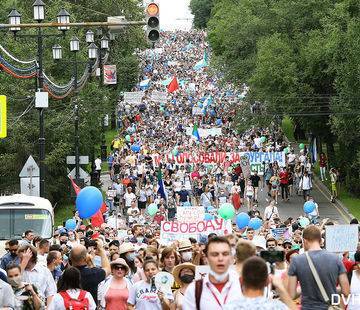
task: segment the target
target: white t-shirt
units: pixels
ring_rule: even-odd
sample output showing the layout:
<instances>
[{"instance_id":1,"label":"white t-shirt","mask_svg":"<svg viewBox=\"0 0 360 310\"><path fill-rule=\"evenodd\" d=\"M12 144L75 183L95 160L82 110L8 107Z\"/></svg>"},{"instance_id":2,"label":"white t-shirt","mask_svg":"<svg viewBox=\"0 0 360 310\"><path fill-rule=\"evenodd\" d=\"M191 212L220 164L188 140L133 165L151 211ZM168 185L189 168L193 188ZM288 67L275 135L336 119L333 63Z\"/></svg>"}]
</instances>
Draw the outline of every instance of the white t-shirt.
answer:
<instances>
[{"instance_id":1,"label":"white t-shirt","mask_svg":"<svg viewBox=\"0 0 360 310\"><path fill-rule=\"evenodd\" d=\"M272 206L270 205L266 207L264 213L264 217L267 221L268 220L275 214L279 215L278 210L279 209L275 206Z\"/></svg>"},{"instance_id":2,"label":"white t-shirt","mask_svg":"<svg viewBox=\"0 0 360 310\"><path fill-rule=\"evenodd\" d=\"M96 158L98 159L95 159L95 164L96 168L94 169L98 170L101 170L101 166L102 162L100 158Z\"/></svg>"},{"instance_id":3,"label":"white t-shirt","mask_svg":"<svg viewBox=\"0 0 360 310\"><path fill-rule=\"evenodd\" d=\"M292 153L291 153L287 155L288 157L288 162L290 163L294 163L296 158L296 155Z\"/></svg>"},{"instance_id":4,"label":"white t-shirt","mask_svg":"<svg viewBox=\"0 0 360 310\"><path fill-rule=\"evenodd\" d=\"M162 310L162 306L157 294L157 290L155 287L151 288L151 284L145 281L139 281L133 285L129 292L128 303L132 305L136 305L136 310ZM168 292L163 295L169 300L173 300L173 296L171 292Z\"/></svg>"},{"instance_id":5,"label":"white t-shirt","mask_svg":"<svg viewBox=\"0 0 360 310\"><path fill-rule=\"evenodd\" d=\"M53 299L47 308L49 310L66 310L64 305L64 301L62 296L58 293L56 294L55 294ZM89 301L89 310L94 310L96 309L96 305L92 296L88 291L85 296ZM70 289L72 290L67 290L67 292L70 296L71 297L75 299L79 297L80 291L79 289L73 290L75 289Z\"/></svg>"},{"instance_id":6,"label":"white t-shirt","mask_svg":"<svg viewBox=\"0 0 360 310\"><path fill-rule=\"evenodd\" d=\"M130 207L133 200L136 199L136 195L133 192L129 193L128 192L124 194L125 206Z\"/></svg>"}]
</instances>

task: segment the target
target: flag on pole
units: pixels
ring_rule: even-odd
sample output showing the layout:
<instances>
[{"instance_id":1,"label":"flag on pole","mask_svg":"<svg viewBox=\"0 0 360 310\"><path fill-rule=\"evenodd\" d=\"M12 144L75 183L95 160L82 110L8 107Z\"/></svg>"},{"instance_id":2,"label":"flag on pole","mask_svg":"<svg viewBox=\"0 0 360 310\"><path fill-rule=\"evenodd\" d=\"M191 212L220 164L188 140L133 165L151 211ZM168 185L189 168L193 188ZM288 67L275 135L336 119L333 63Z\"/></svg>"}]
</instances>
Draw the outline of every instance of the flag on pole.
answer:
<instances>
[{"instance_id":1,"label":"flag on pole","mask_svg":"<svg viewBox=\"0 0 360 310\"><path fill-rule=\"evenodd\" d=\"M194 137L195 137L198 142L200 142L201 139L199 133L198 129L198 125L196 124L195 123L193 128L192 135Z\"/></svg>"},{"instance_id":2,"label":"flag on pole","mask_svg":"<svg viewBox=\"0 0 360 310\"><path fill-rule=\"evenodd\" d=\"M75 182L71 176L70 174L69 176L70 180L73 188L77 196L78 194L79 193L81 189Z\"/></svg>"},{"instance_id":3,"label":"flag on pole","mask_svg":"<svg viewBox=\"0 0 360 310\"><path fill-rule=\"evenodd\" d=\"M165 199L167 202L168 197L167 193L165 189L161 170L159 169L157 174L158 184L158 189L157 193L161 195L161 197Z\"/></svg>"},{"instance_id":4,"label":"flag on pole","mask_svg":"<svg viewBox=\"0 0 360 310\"><path fill-rule=\"evenodd\" d=\"M179 90L179 86L176 76L174 76L172 80L168 86L167 85L168 92L172 93L173 92L177 90L178 88Z\"/></svg>"}]
</instances>

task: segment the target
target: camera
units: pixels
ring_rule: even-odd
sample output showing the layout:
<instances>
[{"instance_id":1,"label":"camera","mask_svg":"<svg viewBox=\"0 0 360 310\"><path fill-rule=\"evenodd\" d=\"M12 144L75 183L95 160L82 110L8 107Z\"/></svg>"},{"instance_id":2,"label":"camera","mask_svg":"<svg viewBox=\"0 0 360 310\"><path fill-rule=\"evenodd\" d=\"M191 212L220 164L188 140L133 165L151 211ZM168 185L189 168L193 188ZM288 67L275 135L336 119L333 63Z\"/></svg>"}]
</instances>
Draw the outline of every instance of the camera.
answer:
<instances>
[{"instance_id":1,"label":"camera","mask_svg":"<svg viewBox=\"0 0 360 310\"><path fill-rule=\"evenodd\" d=\"M281 262L285 260L285 253L284 251L280 251L273 250L269 251L261 251L260 253L260 257L264 259L265 261L270 263L271 264L278 262Z\"/></svg>"}]
</instances>

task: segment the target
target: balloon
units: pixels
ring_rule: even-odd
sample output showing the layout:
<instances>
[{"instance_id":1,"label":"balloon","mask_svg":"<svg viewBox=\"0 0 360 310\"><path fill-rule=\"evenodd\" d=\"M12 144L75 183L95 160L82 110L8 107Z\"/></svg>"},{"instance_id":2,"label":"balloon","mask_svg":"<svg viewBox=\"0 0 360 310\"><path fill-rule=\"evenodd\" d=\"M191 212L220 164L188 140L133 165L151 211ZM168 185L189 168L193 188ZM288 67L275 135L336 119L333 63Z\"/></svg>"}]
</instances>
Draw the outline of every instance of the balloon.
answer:
<instances>
[{"instance_id":1,"label":"balloon","mask_svg":"<svg viewBox=\"0 0 360 310\"><path fill-rule=\"evenodd\" d=\"M305 213L307 214L313 212L315 208L316 207L314 202L310 201L306 201L308 202L305 202L303 208Z\"/></svg>"},{"instance_id":2,"label":"balloon","mask_svg":"<svg viewBox=\"0 0 360 310\"><path fill-rule=\"evenodd\" d=\"M101 208L103 200L103 197L101 191L97 188L93 186L87 186L81 190L77 196L76 201L76 209L78 210L80 218L84 219L89 218L95 214L96 214L99 209Z\"/></svg>"},{"instance_id":3,"label":"balloon","mask_svg":"<svg viewBox=\"0 0 360 310\"><path fill-rule=\"evenodd\" d=\"M129 142L131 139L130 135L126 135L125 138L125 140Z\"/></svg>"},{"instance_id":4,"label":"balloon","mask_svg":"<svg viewBox=\"0 0 360 310\"><path fill-rule=\"evenodd\" d=\"M158 210L158 206L154 203L153 203L149 205L147 209L147 213L151 216L154 216L156 214Z\"/></svg>"},{"instance_id":5,"label":"balloon","mask_svg":"<svg viewBox=\"0 0 360 310\"><path fill-rule=\"evenodd\" d=\"M76 226L76 220L74 219L68 219L65 223L65 228L68 230L75 230Z\"/></svg>"},{"instance_id":6,"label":"balloon","mask_svg":"<svg viewBox=\"0 0 360 310\"><path fill-rule=\"evenodd\" d=\"M304 149L305 145L302 143L299 144L299 148L300 150Z\"/></svg>"},{"instance_id":7,"label":"balloon","mask_svg":"<svg viewBox=\"0 0 360 310\"><path fill-rule=\"evenodd\" d=\"M160 111L163 112L164 112L164 107L160 107Z\"/></svg>"},{"instance_id":8,"label":"balloon","mask_svg":"<svg viewBox=\"0 0 360 310\"><path fill-rule=\"evenodd\" d=\"M203 104L202 103L198 103L199 108L203 109L201 108L203 108Z\"/></svg>"},{"instance_id":9,"label":"balloon","mask_svg":"<svg viewBox=\"0 0 360 310\"><path fill-rule=\"evenodd\" d=\"M172 153L174 156L178 156L179 152L175 147L172 151Z\"/></svg>"},{"instance_id":10,"label":"balloon","mask_svg":"<svg viewBox=\"0 0 360 310\"><path fill-rule=\"evenodd\" d=\"M210 205L211 206L209 206L205 208L207 211L207 212L211 212L214 211L214 207Z\"/></svg>"},{"instance_id":11,"label":"balloon","mask_svg":"<svg viewBox=\"0 0 360 310\"><path fill-rule=\"evenodd\" d=\"M221 205L218 211L219 216L225 220L232 219L235 215L235 209L231 203L225 203Z\"/></svg>"},{"instance_id":12,"label":"balloon","mask_svg":"<svg viewBox=\"0 0 360 310\"><path fill-rule=\"evenodd\" d=\"M262 136L260 139L260 140L263 144L266 140L266 137Z\"/></svg>"},{"instance_id":13,"label":"balloon","mask_svg":"<svg viewBox=\"0 0 360 310\"><path fill-rule=\"evenodd\" d=\"M215 110L211 110L210 112L211 116L215 116L216 114Z\"/></svg>"},{"instance_id":14,"label":"balloon","mask_svg":"<svg viewBox=\"0 0 360 310\"><path fill-rule=\"evenodd\" d=\"M289 147L287 147L283 150L285 154L288 154L289 152Z\"/></svg>"},{"instance_id":15,"label":"balloon","mask_svg":"<svg viewBox=\"0 0 360 310\"><path fill-rule=\"evenodd\" d=\"M191 207L192 205L190 204L192 203L187 201L183 203L183 206L186 207Z\"/></svg>"},{"instance_id":16,"label":"balloon","mask_svg":"<svg viewBox=\"0 0 360 310\"><path fill-rule=\"evenodd\" d=\"M299 223L302 228L303 228L307 227L310 223L310 220L308 218L304 217L302 217L301 219L300 217Z\"/></svg>"},{"instance_id":17,"label":"balloon","mask_svg":"<svg viewBox=\"0 0 360 310\"><path fill-rule=\"evenodd\" d=\"M245 228L249 223L250 219L250 217L247 213L243 212L240 212L236 217L236 223L238 228L241 229Z\"/></svg>"},{"instance_id":18,"label":"balloon","mask_svg":"<svg viewBox=\"0 0 360 310\"><path fill-rule=\"evenodd\" d=\"M258 230L262 225L262 220L256 217L251 219L250 220L248 226L251 228L255 229L253 230Z\"/></svg>"},{"instance_id":19,"label":"balloon","mask_svg":"<svg viewBox=\"0 0 360 310\"><path fill-rule=\"evenodd\" d=\"M140 151L141 147L138 145L135 144L131 146L131 150L136 153L138 153Z\"/></svg>"},{"instance_id":20,"label":"balloon","mask_svg":"<svg viewBox=\"0 0 360 310\"><path fill-rule=\"evenodd\" d=\"M222 124L222 120L220 118L216 120L216 125L220 126Z\"/></svg>"},{"instance_id":21,"label":"balloon","mask_svg":"<svg viewBox=\"0 0 360 310\"><path fill-rule=\"evenodd\" d=\"M208 213L205 213L204 218L205 221L212 220L214 219L214 216Z\"/></svg>"}]
</instances>

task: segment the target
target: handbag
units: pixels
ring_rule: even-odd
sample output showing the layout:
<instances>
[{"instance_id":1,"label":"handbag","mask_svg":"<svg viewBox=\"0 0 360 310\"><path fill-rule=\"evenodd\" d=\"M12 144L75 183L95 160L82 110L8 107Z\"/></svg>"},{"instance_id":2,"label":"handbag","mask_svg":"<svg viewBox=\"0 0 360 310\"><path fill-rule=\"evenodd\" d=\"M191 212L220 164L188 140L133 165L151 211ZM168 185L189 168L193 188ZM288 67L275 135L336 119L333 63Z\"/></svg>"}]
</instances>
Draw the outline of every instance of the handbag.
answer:
<instances>
[{"instance_id":1,"label":"handbag","mask_svg":"<svg viewBox=\"0 0 360 310\"><path fill-rule=\"evenodd\" d=\"M340 306L336 305L331 305L330 299L329 298L322 283L314 265L311 258L310 257L308 252L305 252L306 257L311 271L314 278L319 289L324 300L328 305L328 310L338 310L342 309Z\"/></svg>"}]
</instances>

